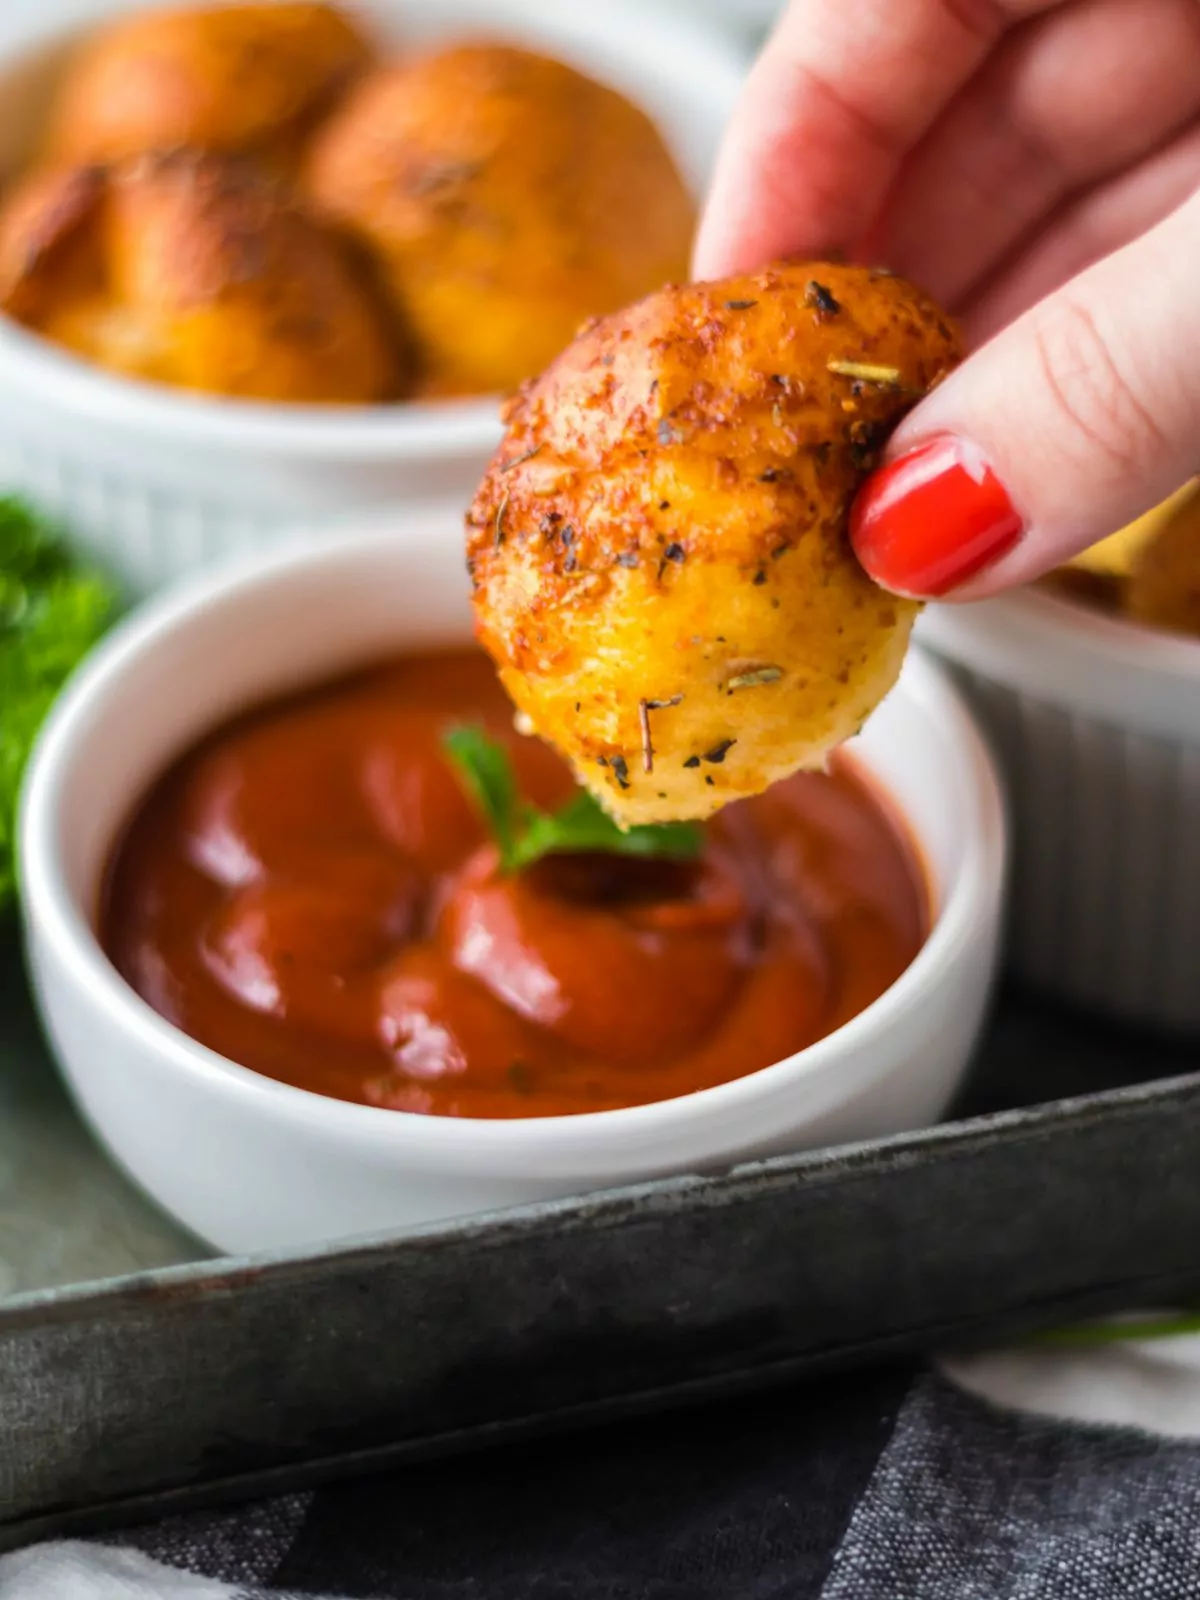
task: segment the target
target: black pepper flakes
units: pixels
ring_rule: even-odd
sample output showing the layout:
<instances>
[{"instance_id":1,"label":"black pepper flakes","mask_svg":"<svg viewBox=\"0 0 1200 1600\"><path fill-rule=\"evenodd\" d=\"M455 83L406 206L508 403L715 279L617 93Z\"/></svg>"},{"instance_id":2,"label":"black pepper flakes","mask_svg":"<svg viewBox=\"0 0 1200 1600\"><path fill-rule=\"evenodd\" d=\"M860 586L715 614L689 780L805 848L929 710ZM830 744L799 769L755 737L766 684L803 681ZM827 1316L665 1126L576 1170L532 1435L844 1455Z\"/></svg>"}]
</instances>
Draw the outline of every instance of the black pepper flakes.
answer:
<instances>
[{"instance_id":1,"label":"black pepper flakes","mask_svg":"<svg viewBox=\"0 0 1200 1600\"><path fill-rule=\"evenodd\" d=\"M883 423L858 422L851 428L850 460L853 466L858 470L871 470L876 464L888 431Z\"/></svg>"},{"instance_id":2,"label":"black pepper flakes","mask_svg":"<svg viewBox=\"0 0 1200 1600\"><path fill-rule=\"evenodd\" d=\"M758 304L757 300L726 300L725 305L726 309L738 311L751 309Z\"/></svg>"},{"instance_id":3,"label":"black pepper flakes","mask_svg":"<svg viewBox=\"0 0 1200 1600\"><path fill-rule=\"evenodd\" d=\"M705 781L708 786L715 786L713 777L710 775L705 775Z\"/></svg>"},{"instance_id":4,"label":"black pepper flakes","mask_svg":"<svg viewBox=\"0 0 1200 1600\"><path fill-rule=\"evenodd\" d=\"M621 754L610 758L609 765L620 788L624 790L629 788L628 771L627 762Z\"/></svg>"},{"instance_id":5,"label":"black pepper flakes","mask_svg":"<svg viewBox=\"0 0 1200 1600\"><path fill-rule=\"evenodd\" d=\"M758 481L765 483L772 483L782 480L790 480L792 476L791 470L786 468L772 467L766 469L758 475Z\"/></svg>"},{"instance_id":6,"label":"black pepper flakes","mask_svg":"<svg viewBox=\"0 0 1200 1600\"><path fill-rule=\"evenodd\" d=\"M703 761L713 764L722 764L727 753L737 742L735 738L730 737L719 742L703 755Z\"/></svg>"},{"instance_id":7,"label":"black pepper flakes","mask_svg":"<svg viewBox=\"0 0 1200 1600\"><path fill-rule=\"evenodd\" d=\"M810 280L806 286L805 297L806 303L824 317L835 317L841 310L841 305L829 289L815 280Z\"/></svg>"},{"instance_id":8,"label":"black pepper flakes","mask_svg":"<svg viewBox=\"0 0 1200 1600\"><path fill-rule=\"evenodd\" d=\"M663 499L665 500L660 501L658 508L660 511L664 511L670 508L670 501Z\"/></svg>"},{"instance_id":9,"label":"black pepper flakes","mask_svg":"<svg viewBox=\"0 0 1200 1600\"><path fill-rule=\"evenodd\" d=\"M615 559L617 565L627 568L636 568L639 560L638 552L635 550L628 550L618 554Z\"/></svg>"},{"instance_id":10,"label":"black pepper flakes","mask_svg":"<svg viewBox=\"0 0 1200 1600\"><path fill-rule=\"evenodd\" d=\"M683 763L684 768L689 769L694 769L699 767L701 758L697 755L693 755L686 759Z\"/></svg>"},{"instance_id":11,"label":"black pepper flakes","mask_svg":"<svg viewBox=\"0 0 1200 1600\"><path fill-rule=\"evenodd\" d=\"M685 561L686 553L682 545L677 542L673 542L667 545L663 553L665 560L677 563L681 563Z\"/></svg>"},{"instance_id":12,"label":"black pepper flakes","mask_svg":"<svg viewBox=\"0 0 1200 1600\"><path fill-rule=\"evenodd\" d=\"M767 582L767 575L765 569L759 569L756 573L753 579L753 585L757 587L762 586Z\"/></svg>"}]
</instances>

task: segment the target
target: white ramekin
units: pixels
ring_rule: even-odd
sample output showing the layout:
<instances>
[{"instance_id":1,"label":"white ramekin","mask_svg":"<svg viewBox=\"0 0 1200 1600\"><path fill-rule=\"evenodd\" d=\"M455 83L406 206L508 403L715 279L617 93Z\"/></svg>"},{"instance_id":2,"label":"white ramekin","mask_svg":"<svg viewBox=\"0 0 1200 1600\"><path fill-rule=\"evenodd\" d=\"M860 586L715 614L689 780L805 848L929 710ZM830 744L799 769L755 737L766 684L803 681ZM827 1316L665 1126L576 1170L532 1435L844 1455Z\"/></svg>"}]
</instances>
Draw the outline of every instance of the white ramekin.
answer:
<instances>
[{"instance_id":1,"label":"white ramekin","mask_svg":"<svg viewBox=\"0 0 1200 1600\"><path fill-rule=\"evenodd\" d=\"M192 396L107 375L0 316L0 489L18 488L61 517L80 544L103 559L135 593L143 593L218 556L280 543L297 525L318 526L363 508L443 496L465 504L501 434L495 398L352 409L294 408ZM410 43L480 33L534 44L625 91L655 118L697 195L701 190L745 66L739 47L719 31L627 0L607 0L601 5L569 5L537 0L351 0L379 35ZM136 9L145 0L59 0L6 26L0 16L0 175L26 159L69 40L96 18Z\"/></svg>"},{"instance_id":2,"label":"white ramekin","mask_svg":"<svg viewBox=\"0 0 1200 1600\"><path fill-rule=\"evenodd\" d=\"M1007 777L1013 835L1013 892L1007 948L1012 969L1032 985L1113 1017L1175 1029L1200 1029L1200 642L1147 629L1040 590L1027 590L971 606L932 606L918 624L918 638L944 658L978 712Z\"/></svg>"},{"instance_id":3,"label":"white ramekin","mask_svg":"<svg viewBox=\"0 0 1200 1600\"><path fill-rule=\"evenodd\" d=\"M99 648L60 701L38 745L24 795L20 843L29 951L40 1005L55 1051L80 1104L109 1149L146 1190L199 1235L228 1250L286 1246L597 1189L772 1153L921 1126L938 1118L958 1082L980 1027L998 941L1004 850L1001 807L991 762L962 705L932 663L916 657L858 742L859 758L895 798L920 840L937 899L936 923L917 959L885 995L834 1035L765 1071L694 1095L626 1110L559 1118L491 1121L426 1117L338 1102L262 1078L189 1040L139 999L108 964L92 929L98 886L113 839L138 798L168 760L214 724L256 701L383 654L469 639L469 606L455 528L445 512L412 522L401 539L375 534L241 562L152 601Z\"/></svg>"}]
</instances>

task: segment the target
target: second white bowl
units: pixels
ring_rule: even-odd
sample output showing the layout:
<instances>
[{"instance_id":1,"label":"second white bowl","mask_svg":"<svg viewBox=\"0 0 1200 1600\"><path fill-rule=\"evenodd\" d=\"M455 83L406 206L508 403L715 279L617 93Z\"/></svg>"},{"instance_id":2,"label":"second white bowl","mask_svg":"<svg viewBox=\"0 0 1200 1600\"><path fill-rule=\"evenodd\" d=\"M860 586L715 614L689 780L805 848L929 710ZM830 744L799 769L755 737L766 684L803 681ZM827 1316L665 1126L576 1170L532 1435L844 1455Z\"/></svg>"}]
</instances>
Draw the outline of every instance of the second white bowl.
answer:
<instances>
[{"instance_id":1,"label":"second white bowl","mask_svg":"<svg viewBox=\"0 0 1200 1600\"><path fill-rule=\"evenodd\" d=\"M447 496L462 505L468 499L501 433L495 397L365 408L286 407L194 396L109 375L0 316L0 491L17 488L63 519L72 535L139 595L230 552L275 546L301 525L315 527L368 507ZM436 7L410 0L353 0L352 5L382 37L419 44L471 34L506 38L547 51L627 93L654 118L696 194L701 194L723 125L741 82L744 60L735 43L689 20L617 0L598 6L556 6L552 0L440 0ZM146 0L60 0L7 31L0 17L0 89L6 109L0 128L0 181L28 158L56 76L77 31L117 12L139 9Z\"/></svg>"},{"instance_id":2,"label":"second white bowl","mask_svg":"<svg viewBox=\"0 0 1200 1600\"><path fill-rule=\"evenodd\" d=\"M1006 775L1013 831L1013 894L1007 951L1013 971L1038 988L1124 1021L1200 1032L1200 641L1156 631L1032 588L973 605L930 607L919 620L917 636L946 659L981 719Z\"/></svg>"},{"instance_id":3,"label":"second white bowl","mask_svg":"<svg viewBox=\"0 0 1200 1600\"><path fill-rule=\"evenodd\" d=\"M29 946L39 1000L55 1051L78 1100L109 1149L145 1188L199 1235L230 1251L290 1246L705 1169L752 1157L903 1130L937 1120L961 1078L981 1024L994 965L1004 863L1003 821L993 769L965 711L934 665L916 655L857 743L858 757L906 815L924 853L935 902L935 925L914 962L880 999L830 1037L763 1071L696 1094L623 1110L566 1117L489 1121L420 1116L332 1100L262 1077L192 1041L148 1007L115 972L96 940L94 917L102 874L116 833L157 773L197 736L249 705L379 656L470 639L469 605L455 522L444 516L409 522L402 536L349 538L337 548L298 551L202 581L152 603L100 647L54 711L34 757L24 797L21 848Z\"/></svg>"}]
</instances>

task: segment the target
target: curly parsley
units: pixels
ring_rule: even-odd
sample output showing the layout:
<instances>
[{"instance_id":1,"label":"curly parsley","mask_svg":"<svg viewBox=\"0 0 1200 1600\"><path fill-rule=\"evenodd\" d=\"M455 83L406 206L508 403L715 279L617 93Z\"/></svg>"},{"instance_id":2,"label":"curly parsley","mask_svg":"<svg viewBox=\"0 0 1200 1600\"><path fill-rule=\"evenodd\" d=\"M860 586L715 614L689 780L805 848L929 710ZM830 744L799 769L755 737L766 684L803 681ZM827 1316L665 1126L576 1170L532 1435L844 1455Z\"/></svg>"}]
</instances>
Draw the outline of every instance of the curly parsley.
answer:
<instances>
[{"instance_id":1,"label":"curly parsley","mask_svg":"<svg viewBox=\"0 0 1200 1600\"><path fill-rule=\"evenodd\" d=\"M0 497L0 909L14 899L16 888L15 836L17 800L27 759L43 719L69 674L116 617L117 590L98 573L77 563L65 547L57 529L18 498Z\"/></svg>"}]
</instances>

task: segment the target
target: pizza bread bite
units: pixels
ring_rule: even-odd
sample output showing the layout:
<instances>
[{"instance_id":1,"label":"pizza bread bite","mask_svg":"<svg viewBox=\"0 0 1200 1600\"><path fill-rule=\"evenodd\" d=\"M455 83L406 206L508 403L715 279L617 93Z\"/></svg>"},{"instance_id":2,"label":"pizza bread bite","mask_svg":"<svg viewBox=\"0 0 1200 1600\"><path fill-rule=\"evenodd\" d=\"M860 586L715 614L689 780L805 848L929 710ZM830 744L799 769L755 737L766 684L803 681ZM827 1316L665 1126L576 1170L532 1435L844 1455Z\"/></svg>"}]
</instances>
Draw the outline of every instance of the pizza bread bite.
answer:
<instances>
[{"instance_id":1,"label":"pizza bread bite","mask_svg":"<svg viewBox=\"0 0 1200 1600\"><path fill-rule=\"evenodd\" d=\"M593 322L509 407L506 434L468 513L468 555L478 632L517 707L621 825L702 817L801 768L821 766L832 749L853 734L897 678L918 606L879 589L854 559L847 537L847 508L892 426L960 358L958 335L929 298L897 276L843 264L789 263L725 281L667 287L627 309Z\"/></svg>"}]
</instances>

